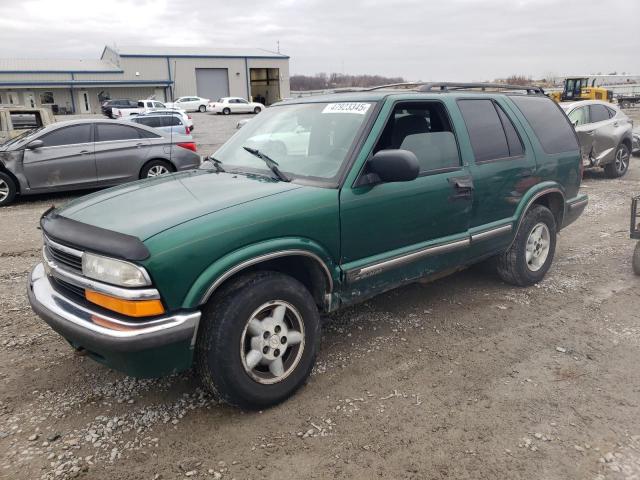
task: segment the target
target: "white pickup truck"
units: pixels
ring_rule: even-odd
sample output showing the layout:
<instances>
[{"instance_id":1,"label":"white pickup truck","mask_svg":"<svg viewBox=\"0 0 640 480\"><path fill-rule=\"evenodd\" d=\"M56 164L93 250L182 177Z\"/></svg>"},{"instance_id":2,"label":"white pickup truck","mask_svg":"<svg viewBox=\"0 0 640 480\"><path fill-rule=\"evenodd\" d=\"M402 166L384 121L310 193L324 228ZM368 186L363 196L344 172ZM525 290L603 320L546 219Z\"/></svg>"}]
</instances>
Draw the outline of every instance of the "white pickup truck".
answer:
<instances>
[{"instance_id":1,"label":"white pickup truck","mask_svg":"<svg viewBox=\"0 0 640 480\"><path fill-rule=\"evenodd\" d=\"M158 110L167 108L163 103L156 100L146 99L148 100L138 100L137 107L125 108L112 108L112 115L114 118L125 117Z\"/></svg>"}]
</instances>

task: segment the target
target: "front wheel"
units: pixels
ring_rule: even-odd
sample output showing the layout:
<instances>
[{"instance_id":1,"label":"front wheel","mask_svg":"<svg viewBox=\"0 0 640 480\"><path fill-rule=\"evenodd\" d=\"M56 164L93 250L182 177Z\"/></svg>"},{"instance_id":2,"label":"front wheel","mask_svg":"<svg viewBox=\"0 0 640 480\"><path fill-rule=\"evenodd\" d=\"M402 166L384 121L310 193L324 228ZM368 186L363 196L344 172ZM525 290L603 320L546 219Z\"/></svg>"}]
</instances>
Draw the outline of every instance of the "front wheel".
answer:
<instances>
[{"instance_id":1,"label":"front wheel","mask_svg":"<svg viewBox=\"0 0 640 480\"><path fill-rule=\"evenodd\" d=\"M614 161L604 166L605 173L607 177L612 178L616 178L621 177L628 172L630 155L629 148L624 143L619 145L616 151Z\"/></svg>"},{"instance_id":2,"label":"front wheel","mask_svg":"<svg viewBox=\"0 0 640 480\"><path fill-rule=\"evenodd\" d=\"M200 105L199 110L199 112L204 113L206 112L206 106L204 105Z\"/></svg>"},{"instance_id":3,"label":"front wheel","mask_svg":"<svg viewBox=\"0 0 640 480\"><path fill-rule=\"evenodd\" d=\"M154 177L168 174L174 171L173 166L169 162L162 160L152 160L145 165L142 169L140 173L140 177L141 179Z\"/></svg>"},{"instance_id":4,"label":"front wheel","mask_svg":"<svg viewBox=\"0 0 640 480\"><path fill-rule=\"evenodd\" d=\"M260 113L262 109L259 107L255 107L253 111L254 114L258 114Z\"/></svg>"},{"instance_id":5,"label":"front wheel","mask_svg":"<svg viewBox=\"0 0 640 480\"><path fill-rule=\"evenodd\" d=\"M10 204L14 199L16 195L17 191L17 187L15 182L11 176L5 173L0 171L0 206L4 206Z\"/></svg>"},{"instance_id":6,"label":"front wheel","mask_svg":"<svg viewBox=\"0 0 640 480\"><path fill-rule=\"evenodd\" d=\"M542 280L552 264L556 245L556 221L550 210L541 205L536 205L526 213L510 248L497 258L497 271L499 275L505 282L518 286L529 286L537 283Z\"/></svg>"},{"instance_id":7,"label":"front wheel","mask_svg":"<svg viewBox=\"0 0 640 480\"><path fill-rule=\"evenodd\" d=\"M204 311L196 346L196 368L203 384L218 398L230 404L249 409L260 409L280 403L292 395L308 378L314 363L320 337L320 323L319 314L312 296L302 284L290 276L276 272L267 271L253 273L233 281L214 297Z\"/></svg>"},{"instance_id":8,"label":"front wheel","mask_svg":"<svg viewBox=\"0 0 640 480\"><path fill-rule=\"evenodd\" d=\"M229 115L231 112L229 108L224 108L222 112L225 115Z\"/></svg>"}]
</instances>

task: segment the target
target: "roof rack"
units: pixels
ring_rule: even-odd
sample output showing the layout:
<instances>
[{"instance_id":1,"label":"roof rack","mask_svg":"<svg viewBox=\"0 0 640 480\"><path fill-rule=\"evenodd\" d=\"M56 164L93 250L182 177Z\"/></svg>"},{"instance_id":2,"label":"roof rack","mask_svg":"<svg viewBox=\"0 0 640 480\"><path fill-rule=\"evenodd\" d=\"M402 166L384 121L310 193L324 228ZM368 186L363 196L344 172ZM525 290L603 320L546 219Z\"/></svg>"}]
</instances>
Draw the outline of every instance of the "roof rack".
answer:
<instances>
[{"instance_id":1,"label":"roof rack","mask_svg":"<svg viewBox=\"0 0 640 480\"><path fill-rule=\"evenodd\" d=\"M373 91L383 89L399 88L400 89L414 89L420 92L441 92L455 90L460 90L481 89L482 91L491 90L514 90L525 91L529 94L545 94L541 87L530 85L517 85L497 83L487 83L441 82L407 82L377 86L366 89L366 91Z\"/></svg>"}]
</instances>

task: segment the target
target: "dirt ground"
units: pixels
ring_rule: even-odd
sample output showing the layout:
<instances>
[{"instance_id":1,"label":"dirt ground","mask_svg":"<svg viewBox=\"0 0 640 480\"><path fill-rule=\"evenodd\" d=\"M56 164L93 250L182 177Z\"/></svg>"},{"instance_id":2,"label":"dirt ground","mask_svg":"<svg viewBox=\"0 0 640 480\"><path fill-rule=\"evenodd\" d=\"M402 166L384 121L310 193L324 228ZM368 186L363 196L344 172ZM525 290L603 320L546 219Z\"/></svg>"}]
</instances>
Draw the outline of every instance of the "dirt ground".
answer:
<instances>
[{"instance_id":1,"label":"dirt ground","mask_svg":"<svg viewBox=\"0 0 640 480\"><path fill-rule=\"evenodd\" d=\"M631 170L622 180L609 180L599 173L587 173L582 189L591 199L583 217L560 234L554 265L546 279L534 288L514 288L476 267L431 284L410 285L326 318L319 361L308 384L286 404L261 412L244 412L214 403L189 372L160 380L134 380L74 354L68 345L31 312L25 294L26 273L40 258L41 238L36 226L39 215L53 203L60 205L76 195L37 197L0 210L0 479L176 479L180 478L269 479L337 478L482 479L640 479L640 279L632 274L631 261L634 244L628 236L630 196L640 193L640 159L633 157Z\"/></svg>"}]
</instances>

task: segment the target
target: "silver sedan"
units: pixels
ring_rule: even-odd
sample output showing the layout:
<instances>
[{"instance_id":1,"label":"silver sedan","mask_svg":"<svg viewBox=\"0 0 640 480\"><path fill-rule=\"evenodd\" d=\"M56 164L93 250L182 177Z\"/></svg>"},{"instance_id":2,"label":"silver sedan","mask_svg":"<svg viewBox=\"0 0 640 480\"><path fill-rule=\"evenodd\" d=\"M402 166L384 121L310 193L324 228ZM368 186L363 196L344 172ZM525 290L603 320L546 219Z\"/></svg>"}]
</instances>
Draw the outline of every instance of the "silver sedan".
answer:
<instances>
[{"instance_id":1,"label":"silver sedan","mask_svg":"<svg viewBox=\"0 0 640 480\"><path fill-rule=\"evenodd\" d=\"M0 207L11 203L16 195L27 195L39 193L111 186L135 180L198 167L201 159L196 150L196 145L190 136L172 135L141 125L128 122L105 120L80 120L61 122L26 132L21 136L8 141L0 146Z\"/></svg>"},{"instance_id":2,"label":"silver sedan","mask_svg":"<svg viewBox=\"0 0 640 480\"><path fill-rule=\"evenodd\" d=\"M560 104L574 126L582 149L584 166L589 167L603 167L607 176L611 178L619 177L627 173L632 147L632 132L633 124L629 117L614 105L606 102L594 100L570 102Z\"/></svg>"}]
</instances>

